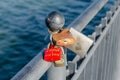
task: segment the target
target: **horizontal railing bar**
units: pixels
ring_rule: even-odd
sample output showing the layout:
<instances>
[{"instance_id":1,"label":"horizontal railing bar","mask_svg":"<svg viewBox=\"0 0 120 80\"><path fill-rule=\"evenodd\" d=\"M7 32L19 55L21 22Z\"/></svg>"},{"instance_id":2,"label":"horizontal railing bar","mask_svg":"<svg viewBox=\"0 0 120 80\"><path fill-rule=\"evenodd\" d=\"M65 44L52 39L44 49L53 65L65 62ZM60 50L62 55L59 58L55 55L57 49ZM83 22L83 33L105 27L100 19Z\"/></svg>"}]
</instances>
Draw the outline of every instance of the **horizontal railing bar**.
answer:
<instances>
[{"instance_id":1,"label":"horizontal railing bar","mask_svg":"<svg viewBox=\"0 0 120 80\"><path fill-rule=\"evenodd\" d=\"M83 12L80 16L76 17L78 18L74 20L68 27L72 27L80 32L86 27L86 26L93 18L100 10L102 7L103 9L103 6L109 1L107 0L96 0Z\"/></svg>"},{"instance_id":2,"label":"horizontal railing bar","mask_svg":"<svg viewBox=\"0 0 120 80\"><path fill-rule=\"evenodd\" d=\"M17 73L11 80L39 80L39 79L48 69L51 65L51 63L49 62L47 62L43 60L43 55L42 57L43 53L43 49L39 54L34 57L30 62Z\"/></svg>"}]
</instances>

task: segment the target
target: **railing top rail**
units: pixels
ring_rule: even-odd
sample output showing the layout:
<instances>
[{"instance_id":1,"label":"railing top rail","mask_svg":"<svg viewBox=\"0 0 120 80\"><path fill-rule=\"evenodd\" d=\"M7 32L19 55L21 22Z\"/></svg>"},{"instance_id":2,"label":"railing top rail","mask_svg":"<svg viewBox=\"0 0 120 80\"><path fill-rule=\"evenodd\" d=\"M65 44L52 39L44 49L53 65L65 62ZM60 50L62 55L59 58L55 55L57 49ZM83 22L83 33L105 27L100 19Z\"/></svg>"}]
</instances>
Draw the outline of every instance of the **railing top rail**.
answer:
<instances>
[{"instance_id":1,"label":"railing top rail","mask_svg":"<svg viewBox=\"0 0 120 80\"><path fill-rule=\"evenodd\" d=\"M76 19L68 26L69 28L72 27L79 31L80 33L86 26L94 17L101 9L102 7L103 9L103 7L107 2L109 0L96 0L83 12L80 16L76 17L78 18Z\"/></svg>"}]
</instances>

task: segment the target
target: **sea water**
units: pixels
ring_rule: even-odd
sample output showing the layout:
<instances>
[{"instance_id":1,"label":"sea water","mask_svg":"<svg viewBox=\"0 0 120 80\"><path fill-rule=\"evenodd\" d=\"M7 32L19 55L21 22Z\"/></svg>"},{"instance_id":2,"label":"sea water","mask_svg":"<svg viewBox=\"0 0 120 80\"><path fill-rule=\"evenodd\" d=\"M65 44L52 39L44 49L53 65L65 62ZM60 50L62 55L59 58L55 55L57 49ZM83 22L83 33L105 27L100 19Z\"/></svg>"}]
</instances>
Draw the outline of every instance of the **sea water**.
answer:
<instances>
[{"instance_id":1,"label":"sea water","mask_svg":"<svg viewBox=\"0 0 120 80\"><path fill-rule=\"evenodd\" d=\"M62 13L65 17L65 23L64 28L68 26L71 22L85 10L94 0L0 0L0 80L8 80L13 76L39 52L40 52L47 43L44 40L45 36L48 35L48 31L46 26L45 23L45 18L47 15L49 13L56 10ZM114 0L110 0L106 6L99 12L95 18L91 21L83 32L85 34L90 34L94 31L94 27L100 23L101 19L101 18L105 16L105 12L109 10L111 5L112 5Z\"/></svg>"}]
</instances>

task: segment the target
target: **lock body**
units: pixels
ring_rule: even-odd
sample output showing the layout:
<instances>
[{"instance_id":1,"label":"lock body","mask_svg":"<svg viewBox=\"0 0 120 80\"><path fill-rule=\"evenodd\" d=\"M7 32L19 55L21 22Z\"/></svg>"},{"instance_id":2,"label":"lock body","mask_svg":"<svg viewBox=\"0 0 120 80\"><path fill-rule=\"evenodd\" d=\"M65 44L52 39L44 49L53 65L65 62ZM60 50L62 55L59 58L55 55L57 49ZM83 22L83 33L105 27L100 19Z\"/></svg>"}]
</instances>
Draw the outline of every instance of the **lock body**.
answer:
<instances>
[{"instance_id":1,"label":"lock body","mask_svg":"<svg viewBox=\"0 0 120 80\"><path fill-rule=\"evenodd\" d=\"M60 47L56 47L52 45L53 46L51 46L44 51L44 60L50 62L54 62L60 60L62 56L62 49Z\"/></svg>"}]
</instances>

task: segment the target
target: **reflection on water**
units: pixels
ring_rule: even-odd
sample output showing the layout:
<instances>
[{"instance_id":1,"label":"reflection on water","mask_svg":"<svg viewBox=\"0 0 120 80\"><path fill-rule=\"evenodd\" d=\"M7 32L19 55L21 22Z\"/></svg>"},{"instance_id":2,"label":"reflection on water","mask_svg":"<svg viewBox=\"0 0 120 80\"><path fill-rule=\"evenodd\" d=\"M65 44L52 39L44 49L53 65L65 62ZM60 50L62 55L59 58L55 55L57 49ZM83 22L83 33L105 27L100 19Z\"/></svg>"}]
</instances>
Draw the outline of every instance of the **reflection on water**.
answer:
<instances>
[{"instance_id":1,"label":"reflection on water","mask_svg":"<svg viewBox=\"0 0 120 80\"><path fill-rule=\"evenodd\" d=\"M0 0L0 80L8 80L17 72L33 57L47 44L44 41L44 37L48 34L47 29L45 25L44 20L47 14L52 11L55 10L59 11L63 14L64 14L66 19L66 23L65 26L69 25L73 20L87 8L94 0L57 0L59 1L51 0L8 0ZM110 1L108 5L92 20L84 32L85 34L89 34L90 33L94 30L94 26L100 22L100 18L104 16L105 15L105 11L109 9L109 7L112 3L112 1Z\"/></svg>"}]
</instances>

